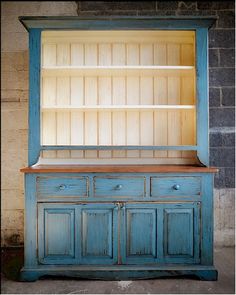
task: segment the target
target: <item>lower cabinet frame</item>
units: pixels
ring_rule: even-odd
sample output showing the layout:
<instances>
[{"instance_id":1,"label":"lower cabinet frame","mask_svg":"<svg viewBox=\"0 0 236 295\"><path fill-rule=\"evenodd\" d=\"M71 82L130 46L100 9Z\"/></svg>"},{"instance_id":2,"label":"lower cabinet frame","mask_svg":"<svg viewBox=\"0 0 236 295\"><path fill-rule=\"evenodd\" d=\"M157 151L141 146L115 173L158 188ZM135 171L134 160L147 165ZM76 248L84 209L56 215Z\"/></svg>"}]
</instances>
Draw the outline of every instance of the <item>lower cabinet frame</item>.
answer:
<instances>
[{"instance_id":1,"label":"lower cabinet frame","mask_svg":"<svg viewBox=\"0 0 236 295\"><path fill-rule=\"evenodd\" d=\"M25 178L26 197L25 258L25 264L21 272L21 281L33 281L45 275L55 275L97 279L136 279L169 276L194 275L203 280L217 280L217 272L213 265L213 238L212 234L213 218L212 209L213 205L212 194L212 174L208 173L201 174L197 173L190 176L201 178L201 195L180 198L170 197L151 198L146 196L140 200L127 198L111 200L110 198L100 199L93 197L93 191L89 193L90 198L74 201L69 196L68 201L55 199L49 196L49 200L43 200L37 195L36 180L39 174L26 173ZM90 237L92 230L91 224L95 224L98 230L102 228L102 224L108 224L106 231L110 241L107 249L104 248L105 242L98 247L98 255L91 255L93 251L97 251L93 243L94 236ZM156 177L160 175L147 174L145 184L150 185L150 177ZM106 234L96 236L97 241L106 239ZM91 184L94 173L85 175ZM66 243L71 237L74 247L69 247ZM168 173L168 177L181 175ZM58 245L58 242L62 234L62 243ZM179 235L178 244L173 242ZM60 255L61 251L65 251L66 256ZM50 235L57 238L50 240ZM47 222L52 226L45 227ZM48 174L41 174L44 178ZM58 178L62 174L55 174ZM82 241L86 235L86 242ZM102 250L105 254L101 257ZM59 227L53 226L53 222ZM186 234L190 231L190 235Z\"/></svg>"}]
</instances>

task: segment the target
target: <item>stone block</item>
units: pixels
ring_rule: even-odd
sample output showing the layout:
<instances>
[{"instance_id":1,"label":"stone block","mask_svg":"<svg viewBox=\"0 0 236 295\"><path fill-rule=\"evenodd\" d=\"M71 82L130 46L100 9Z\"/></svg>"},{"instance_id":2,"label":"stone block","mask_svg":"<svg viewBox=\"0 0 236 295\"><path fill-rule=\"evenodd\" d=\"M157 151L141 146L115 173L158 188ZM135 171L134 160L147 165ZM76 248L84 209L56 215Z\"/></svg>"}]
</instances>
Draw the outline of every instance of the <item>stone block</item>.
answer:
<instances>
[{"instance_id":1,"label":"stone block","mask_svg":"<svg viewBox=\"0 0 236 295\"><path fill-rule=\"evenodd\" d=\"M223 10L227 9L232 10L234 9L234 1L197 1L197 6L199 10L205 10L203 9L214 10Z\"/></svg>"},{"instance_id":2,"label":"stone block","mask_svg":"<svg viewBox=\"0 0 236 295\"><path fill-rule=\"evenodd\" d=\"M2 125L2 130L15 130L24 129L24 130L28 129L28 115L27 104L25 103L4 103L2 106L2 115L1 119Z\"/></svg>"},{"instance_id":3,"label":"stone block","mask_svg":"<svg viewBox=\"0 0 236 295\"><path fill-rule=\"evenodd\" d=\"M18 15L9 15L5 14L5 12L3 9L2 14L1 23L2 25L1 30L2 28L2 33L26 33L26 30L19 20L18 17Z\"/></svg>"},{"instance_id":4,"label":"stone block","mask_svg":"<svg viewBox=\"0 0 236 295\"><path fill-rule=\"evenodd\" d=\"M223 145L222 134L221 132L213 132L215 133L210 133L209 136L210 147L221 147Z\"/></svg>"},{"instance_id":5,"label":"stone block","mask_svg":"<svg viewBox=\"0 0 236 295\"><path fill-rule=\"evenodd\" d=\"M121 10L125 11L128 10L136 10L134 11L141 10L155 10L156 6L156 2L154 1L80 1L78 5L78 11L110 11L108 10L116 11Z\"/></svg>"},{"instance_id":6,"label":"stone block","mask_svg":"<svg viewBox=\"0 0 236 295\"><path fill-rule=\"evenodd\" d=\"M28 50L28 34L26 31L21 33L19 32L2 32L2 36L1 41L2 39L1 46L1 51L3 52L7 52L24 51Z\"/></svg>"},{"instance_id":7,"label":"stone block","mask_svg":"<svg viewBox=\"0 0 236 295\"><path fill-rule=\"evenodd\" d=\"M219 168L219 172L215 174L214 179L214 187L218 189L220 188L224 188L225 186L225 172L224 168ZM210 148L210 153L211 153L211 149ZM211 158L211 154L210 155L210 160Z\"/></svg>"},{"instance_id":8,"label":"stone block","mask_svg":"<svg viewBox=\"0 0 236 295\"><path fill-rule=\"evenodd\" d=\"M231 132L233 133L228 133L230 132L222 134L222 142L223 146L228 147L234 147L235 145L235 133Z\"/></svg>"},{"instance_id":9,"label":"stone block","mask_svg":"<svg viewBox=\"0 0 236 295\"><path fill-rule=\"evenodd\" d=\"M27 150L28 146L28 130L26 129L13 130L15 129L11 130L2 130L1 135L2 151L8 151L17 152L20 150Z\"/></svg>"},{"instance_id":10,"label":"stone block","mask_svg":"<svg viewBox=\"0 0 236 295\"><path fill-rule=\"evenodd\" d=\"M23 71L28 71L29 63L28 61L29 59L28 51L19 51L17 52L3 52L1 56L1 68L2 72Z\"/></svg>"},{"instance_id":11,"label":"stone block","mask_svg":"<svg viewBox=\"0 0 236 295\"><path fill-rule=\"evenodd\" d=\"M28 81L28 71L2 71L1 81L2 85L2 90L28 90L29 86Z\"/></svg>"},{"instance_id":12,"label":"stone block","mask_svg":"<svg viewBox=\"0 0 236 295\"><path fill-rule=\"evenodd\" d=\"M77 6L75 1L22 1L16 2L12 1L3 1L2 6L2 16L5 15L5 16L10 15L15 15L19 16L21 15L30 16L34 15L35 16L42 16L40 15L49 16L57 16L61 15L76 16L77 14L76 12Z\"/></svg>"},{"instance_id":13,"label":"stone block","mask_svg":"<svg viewBox=\"0 0 236 295\"><path fill-rule=\"evenodd\" d=\"M235 121L235 115L234 108L210 108L210 113L209 111L210 117L210 128L213 127L234 127Z\"/></svg>"},{"instance_id":14,"label":"stone block","mask_svg":"<svg viewBox=\"0 0 236 295\"><path fill-rule=\"evenodd\" d=\"M212 107L218 107L220 106L221 96L221 90L220 88L216 88L210 87L209 90L209 106Z\"/></svg>"},{"instance_id":15,"label":"stone block","mask_svg":"<svg viewBox=\"0 0 236 295\"><path fill-rule=\"evenodd\" d=\"M157 10L149 11L143 10L139 10L138 12L137 10L137 15L142 15L153 16L151 15L156 16L174 16L176 15L176 11L171 10L165 11L167 10Z\"/></svg>"},{"instance_id":16,"label":"stone block","mask_svg":"<svg viewBox=\"0 0 236 295\"><path fill-rule=\"evenodd\" d=\"M209 31L209 48L234 48L235 42L235 31L232 29L212 29L210 30Z\"/></svg>"},{"instance_id":17,"label":"stone block","mask_svg":"<svg viewBox=\"0 0 236 295\"><path fill-rule=\"evenodd\" d=\"M234 167L235 165L235 159L234 148L210 148L210 165L217 167Z\"/></svg>"},{"instance_id":18,"label":"stone block","mask_svg":"<svg viewBox=\"0 0 236 295\"><path fill-rule=\"evenodd\" d=\"M2 229L7 229L22 230L24 226L24 210L17 209L19 210L4 210L2 213Z\"/></svg>"},{"instance_id":19,"label":"stone block","mask_svg":"<svg viewBox=\"0 0 236 295\"><path fill-rule=\"evenodd\" d=\"M188 10L192 11L197 9L197 1L179 1L178 8L179 9L184 10Z\"/></svg>"},{"instance_id":20,"label":"stone block","mask_svg":"<svg viewBox=\"0 0 236 295\"><path fill-rule=\"evenodd\" d=\"M2 88L1 93L1 102L24 102L28 101L28 97L29 93L28 90L9 90L7 89L3 90Z\"/></svg>"},{"instance_id":21,"label":"stone block","mask_svg":"<svg viewBox=\"0 0 236 295\"><path fill-rule=\"evenodd\" d=\"M82 17L83 16L91 17L98 16L110 16L117 15L133 16L137 16L138 12L134 10L106 10L100 11L102 10L97 10L95 11L80 11L79 10L78 15Z\"/></svg>"},{"instance_id":22,"label":"stone block","mask_svg":"<svg viewBox=\"0 0 236 295\"><path fill-rule=\"evenodd\" d=\"M209 49L209 67L218 67L219 65L219 50L217 49Z\"/></svg>"},{"instance_id":23,"label":"stone block","mask_svg":"<svg viewBox=\"0 0 236 295\"><path fill-rule=\"evenodd\" d=\"M15 190L11 189L5 190L4 188L1 192L1 208L3 211L6 210L11 210L24 209L24 192L20 190Z\"/></svg>"},{"instance_id":24,"label":"stone block","mask_svg":"<svg viewBox=\"0 0 236 295\"><path fill-rule=\"evenodd\" d=\"M1 185L1 189L6 189L23 190L24 188L24 175L20 171L21 168L26 166L27 165L28 155L27 150L13 150L9 151L7 150L3 150L1 154L2 158L2 163L1 168L2 174Z\"/></svg>"},{"instance_id":25,"label":"stone block","mask_svg":"<svg viewBox=\"0 0 236 295\"><path fill-rule=\"evenodd\" d=\"M225 168L225 187L228 188L235 188L235 168L227 168L229 167Z\"/></svg>"},{"instance_id":26,"label":"stone block","mask_svg":"<svg viewBox=\"0 0 236 295\"><path fill-rule=\"evenodd\" d=\"M177 10L179 5L179 1L159 1L155 2L157 3L157 10Z\"/></svg>"},{"instance_id":27,"label":"stone block","mask_svg":"<svg viewBox=\"0 0 236 295\"><path fill-rule=\"evenodd\" d=\"M217 14L219 18L217 23L217 27L220 28L235 28L235 14L233 10L231 11L218 11Z\"/></svg>"},{"instance_id":28,"label":"stone block","mask_svg":"<svg viewBox=\"0 0 236 295\"><path fill-rule=\"evenodd\" d=\"M234 87L230 87L224 88L223 86L222 91L222 105L225 106L235 106L235 89Z\"/></svg>"},{"instance_id":29,"label":"stone block","mask_svg":"<svg viewBox=\"0 0 236 295\"><path fill-rule=\"evenodd\" d=\"M233 49L221 49L219 50L220 54L220 67L234 67L235 63L235 50Z\"/></svg>"},{"instance_id":30,"label":"stone block","mask_svg":"<svg viewBox=\"0 0 236 295\"><path fill-rule=\"evenodd\" d=\"M5 229L1 231L2 240L1 241L1 246L4 247L9 247L22 246L24 242L24 232L23 228L21 229Z\"/></svg>"},{"instance_id":31,"label":"stone block","mask_svg":"<svg viewBox=\"0 0 236 295\"><path fill-rule=\"evenodd\" d=\"M192 16L216 16L216 11L211 11L205 10L207 11L190 10L182 10L178 9L177 11L176 9L176 15L180 15L181 17L181 15ZM216 25L215 22L212 26L213 29Z\"/></svg>"},{"instance_id":32,"label":"stone block","mask_svg":"<svg viewBox=\"0 0 236 295\"><path fill-rule=\"evenodd\" d=\"M210 69L209 70L209 82L210 86L218 87L221 86L234 86L235 81L234 80L235 71L234 68L212 68Z\"/></svg>"}]
</instances>

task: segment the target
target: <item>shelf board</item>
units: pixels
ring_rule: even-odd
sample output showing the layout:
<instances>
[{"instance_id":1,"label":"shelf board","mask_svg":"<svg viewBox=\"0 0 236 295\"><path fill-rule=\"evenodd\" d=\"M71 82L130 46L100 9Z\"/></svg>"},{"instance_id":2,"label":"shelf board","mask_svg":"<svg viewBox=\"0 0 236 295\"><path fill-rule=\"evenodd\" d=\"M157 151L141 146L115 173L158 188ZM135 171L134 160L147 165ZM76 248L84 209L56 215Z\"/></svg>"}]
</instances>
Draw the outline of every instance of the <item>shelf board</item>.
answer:
<instances>
[{"instance_id":1,"label":"shelf board","mask_svg":"<svg viewBox=\"0 0 236 295\"><path fill-rule=\"evenodd\" d=\"M84 111L88 110L90 111L95 110L93 111L112 110L141 110L139 111L146 110L169 110L167 109L174 110L175 110L195 109L195 105L88 105L86 106L82 105L74 106L68 105L48 106L47 107L46 105L41 107L42 111L60 111L58 110L67 111L73 110Z\"/></svg>"},{"instance_id":2,"label":"shelf board","mask_svg":"<svg viewBox=\"0 0 236 295\"><path fill-rule=\"evenodd\" d=\"M147 76L160 75L187 75L192 74L196 71L194 66L171 66L165 65L167 66L66 66L44 67L41 68L41 72L43 76L74 76L109 76L132 75L143 75Z\"/></svg>"}]
</instances>

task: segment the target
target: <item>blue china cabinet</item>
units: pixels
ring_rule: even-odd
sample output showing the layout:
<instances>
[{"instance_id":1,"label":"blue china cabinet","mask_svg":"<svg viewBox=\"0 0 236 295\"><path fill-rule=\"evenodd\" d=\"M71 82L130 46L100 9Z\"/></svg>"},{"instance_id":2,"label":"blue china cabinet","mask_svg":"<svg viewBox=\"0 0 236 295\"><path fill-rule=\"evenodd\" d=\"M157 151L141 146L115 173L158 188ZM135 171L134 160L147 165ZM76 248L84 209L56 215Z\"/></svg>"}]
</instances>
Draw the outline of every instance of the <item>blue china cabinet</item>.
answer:
<instances>
[{"instance_id":1,"label":"blue china cabinet","mask_svg":"<svg viewBox=\"0 0 236 295\"><path fill-rule=\"evenodd\" d=\"M29 102L29 166L20 170L25 173L25 263L21 273L21 280L32 281L46 275L57 275L96 279L118 279L155 278L165 276L194 275L203 280L217 280L217 271L213 265L213 177L217 169L209 167L208 126L208 29L215 22L214 18L174 17L98 17L93 19L77 17L19 17L22 23L29 32L30 79Z\"/></svg>"}]
</instances>

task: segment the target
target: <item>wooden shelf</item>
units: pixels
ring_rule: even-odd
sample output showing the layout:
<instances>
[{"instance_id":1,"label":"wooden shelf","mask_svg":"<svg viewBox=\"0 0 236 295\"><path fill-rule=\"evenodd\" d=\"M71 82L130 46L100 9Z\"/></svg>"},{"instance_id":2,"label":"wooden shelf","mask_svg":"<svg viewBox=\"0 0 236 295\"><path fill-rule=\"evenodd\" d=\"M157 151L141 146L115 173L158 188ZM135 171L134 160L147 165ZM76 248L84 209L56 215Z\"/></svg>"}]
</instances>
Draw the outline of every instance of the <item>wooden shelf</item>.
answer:
<instances>
[{"instance_id":1,"label":"wooden shelf","mask_svg":"<svg viewBox=\"0 0 236 295\"><path fill-rule=\"evenodd\" d=\"M86 110L92 111L93 110L97 111L108 110L141 110L139 111L146 110L160 110L177 109L175 110L195 109L195 105L85 105L87 106L81 105L76 106L66 105L59 105L57 106L43 106L40 108L44 111L56 111L60 110L65 111L76 110L80 111L81 110L87 111Z\"/></svg>"},{"instance_id":2,"label":"wooden shelf","mask_svg":"<svg viewBox=\"0 0 236 295\"><path fill-rule=\"evenodd\" d=\"M41 70L42 75L45 76L94 76L98 75L101 76L109 76L114 75L112 76L137 75L177 75L187 75L192 74L196 71L194 66L168 66L170 65L162 66L142 66L59 66L43 67Z\"/></svg>"},{"instance_id":3,"label":"wooden shelf","mask_svg":"<svg viewBox=\"0 0 236 295\"><path fill-rule=\"evenodd\" d=\"M85 172L83 173L92 172L113 172L128 173L133 172L138 173L136 172L149 173L214 173L218 172L218 169L211 167L189 166L173 165L113 165L85 165L87 166L79 165L38 165L33 167L27 167L20 169L21 172L28 173L74 173Z\"/></svg>"}]
</instances>

